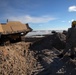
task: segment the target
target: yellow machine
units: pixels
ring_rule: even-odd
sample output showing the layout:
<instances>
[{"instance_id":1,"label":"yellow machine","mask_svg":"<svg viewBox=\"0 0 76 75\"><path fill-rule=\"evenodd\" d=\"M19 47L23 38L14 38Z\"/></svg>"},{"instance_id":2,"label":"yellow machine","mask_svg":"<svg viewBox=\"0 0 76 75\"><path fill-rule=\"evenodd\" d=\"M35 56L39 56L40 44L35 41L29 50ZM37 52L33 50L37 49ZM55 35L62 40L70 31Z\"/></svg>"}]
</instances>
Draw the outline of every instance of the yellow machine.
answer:
<instances>
[{"instance_id":1,"label":"yellow machine","mask_svg":"<svg viewBox=\"0 0 76 75\"><path fill-rule=\"evenodd\" d=\"M76 21L73 21L72 23L72 27L76 26Z\"/></svg>"},{"instance_id":2,"label":"yellow machine","mask_svg":"<svg viewBox=\"0 0 76 75\"><path fill-rule=\"evenodd\" d=\"M17 40L21 40L21 36L25 36L28 32L32 31L32 30L29 26L28 24L22 24L21 22L15 21L10 21L6 23L0 23L0 44L4 44L8 42L12 42L11 41L13 42L14 40L19 41Z\"/></svg>"}]
</instances>

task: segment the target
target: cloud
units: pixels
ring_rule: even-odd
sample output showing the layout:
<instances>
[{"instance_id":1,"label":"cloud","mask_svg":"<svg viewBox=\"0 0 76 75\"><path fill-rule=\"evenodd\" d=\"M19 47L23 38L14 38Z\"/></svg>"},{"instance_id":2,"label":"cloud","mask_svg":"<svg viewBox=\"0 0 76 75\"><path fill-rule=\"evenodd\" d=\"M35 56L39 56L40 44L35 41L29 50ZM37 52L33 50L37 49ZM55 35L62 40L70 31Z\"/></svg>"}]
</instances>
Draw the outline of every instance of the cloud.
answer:
<instances>
[{"instance_id":1,"label":"cloud","mask_svg":"<svg viewBox=\"0 0 76 75\"><path fill-rule=\"evenodd\" d=\"M68 23L71 23L71 21L68 21Z\"/></svg>"},{"instance_id":2,"label":"cloud","mask_svg":"<svg viewBox=\"0 0 76 75\"><path fill-rule=\"evenodd\" d=\"M68 21L70 23L74 21L74 19L72 19Z\"/></svg>"},{"instance_id":3,"label":"cloud","mask_svg":"<svg viewBox=\"0 0 76 75\"><path fill-rule=\"evenodd\" d=\"M71 23L76 19L72 19L70 20L64 21L64 20L60 22L67 23Z\"/></svg>"},{"instance_id":4,"label":"cloud","mask_svg":"<svg viewBox=\"0 0 76 75\"><path fill-rule=\"evenodd\" d=\"M71 6L68 8L69 12L74 12L75 11L76 13L76 6Z\"/></svg>"},{"instance_id":5,"label":"cloud","mask_svg":"<svg viewBox=\"0 0 76 75\"><path fill-rule=\"evenodd\" d=\"M65 21L60 21L63 22L67 22Z\"/></svg>"},{"instance_id":6,"label":"cloud","mask_svg":"<svg viewBox=\"0 0 76 75\"><path fill-rule=\"evenodd\" d=\"M14 17L10 17L8 18L10 22L11 21L20 21L24 23L44 23L48 22L52 20L53 20L57 19L49 16L44 16L36 17L28 15L23 15L25 16L19 16L15 17L14 15Z\"/></svg>"}]
</instances>

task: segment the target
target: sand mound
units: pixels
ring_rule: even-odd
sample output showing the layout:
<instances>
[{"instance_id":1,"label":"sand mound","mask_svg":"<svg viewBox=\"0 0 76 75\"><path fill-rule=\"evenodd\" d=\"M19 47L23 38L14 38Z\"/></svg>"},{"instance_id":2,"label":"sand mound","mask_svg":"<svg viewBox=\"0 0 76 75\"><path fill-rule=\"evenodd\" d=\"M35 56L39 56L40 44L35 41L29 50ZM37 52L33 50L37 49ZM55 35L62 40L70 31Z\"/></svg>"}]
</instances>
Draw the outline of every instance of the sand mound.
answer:
<instances>
[{"instance_id":1,"label":"sand mound","mask_svg":"<svg viewBox=\"0 0 76 75\"><path fill-rule=\"evenodd\" d=\"M30 44L30 42L20 42L12 44L8 46L0 46L0 75L76 75L76 59L73 60L71 59L67 56L63 57L65 58L60 59L57 57L57 53L58 55L63 49L64 51L65 45L66 35L60 33L56 33L56 34L45 36L47 37L43 38L40 40Z\"/></svg>"},{"instance_id":2,"label":"sand mound","mask_svg":"<svg viewBox=\"0 0 76 75\"><path fill-rule=\"evenodd\" d=\"M31 74L33 69L37 62L34 57L33 54L34 54L31 50L30 52L28 48L29 44L30 43L21 42L19 43L18 43L7 46L0 47L0 75L30 75Z\"/></svg>"}]
</instances>

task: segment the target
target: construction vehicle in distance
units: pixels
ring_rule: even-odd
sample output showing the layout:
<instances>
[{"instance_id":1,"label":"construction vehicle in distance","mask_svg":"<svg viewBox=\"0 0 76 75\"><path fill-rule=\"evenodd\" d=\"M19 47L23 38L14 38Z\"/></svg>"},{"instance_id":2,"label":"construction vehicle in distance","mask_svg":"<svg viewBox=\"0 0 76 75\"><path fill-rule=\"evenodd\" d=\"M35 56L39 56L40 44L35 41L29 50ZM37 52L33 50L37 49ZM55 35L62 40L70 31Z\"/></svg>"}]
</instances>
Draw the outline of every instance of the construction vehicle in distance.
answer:
<instances>
[{"instance_id":1,"label":"construction vehicle in distance","mask_svg":"<svg viewBox=\"0 0 76 75\"><path fill-rule=\"evenodd\" d=\"M22 37L26 35L27 33L32 31L32 30L29 26L28 24L22 24L21 22L15 21L10 21L6 23L0 23L0 45L6 45L10 43L10 42L19 41L20 41Z\"/></svg>"}]
</instances>

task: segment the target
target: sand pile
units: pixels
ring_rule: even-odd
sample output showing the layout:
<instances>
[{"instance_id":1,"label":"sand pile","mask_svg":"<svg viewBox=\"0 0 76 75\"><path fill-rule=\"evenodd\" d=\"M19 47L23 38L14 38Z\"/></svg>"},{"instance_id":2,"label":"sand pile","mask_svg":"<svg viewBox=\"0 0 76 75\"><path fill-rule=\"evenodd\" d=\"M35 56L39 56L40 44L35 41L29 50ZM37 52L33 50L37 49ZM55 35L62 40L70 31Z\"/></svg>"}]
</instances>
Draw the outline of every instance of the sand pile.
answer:
<instances>
[{"instance_id":1,"label":"sand pile","mask_svg":"<svg viewBox=\"0 0 76 75\"><path fill-rule=\"evenodd\" d=\"M33 55L34 54L31 50L30 52L28 48L29 47L29 43L21 42L7 46L0 47L0 75L31 75L32 72L37 63L37 62Z\"/></svg>"},{"instance_id":2,"label":"sand pile","mask_svg":"<svg viewBox=\"0 0 76 75\"><path fill-rule=\"evenodd\" d=\"M56 34L45 36L47 37L43 38L40 40L33 43L34 42L30 43L32 42L20 42L12 44L8 46L0 46L0 75L76 75L76 59L72 60L67 56L61 59L58 58L57 55L64 50L66 41L66 35L65 35L61 33L54 33Z\"/></svg>"},{"instance_id":3,"label":"sand pile","mask_svg":"<svg viewBox=\"0 0 76 75\"><path fill-rule=\"evenodd\" d=\"M52 49L50 48L55 47L57 49L64 49L65 47L66 39L66 35L65 35L61 33L55 33L51 35L49 35L38 41L33 43L31 47L29 48L35 50L37 50L35 49L39 50L42 49L40 50L45 49Z\"/></svg>"},{"instance_id":4,"label":"sand pile","mask_svg":"<svg viewBox=\"0 0 76 75\"><path fill-rule=\"evenodd\" d=\"M67 56L65 56L65 57L61 59L57 57L58 53L59 55L61 51L62 52L64 50L66 41L66 35L61 33L56 33L52 35L50 35L48 36L39 41L34 43L30 48L31 49L34 51L35 51L36 55L35 57L39 58L37 59L39 63L40 61L40 63L43 68L44 69L35 75L75 75L76 73L76 59L73 60L71 59Z\"/></svg>"}]
</instances>

